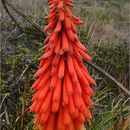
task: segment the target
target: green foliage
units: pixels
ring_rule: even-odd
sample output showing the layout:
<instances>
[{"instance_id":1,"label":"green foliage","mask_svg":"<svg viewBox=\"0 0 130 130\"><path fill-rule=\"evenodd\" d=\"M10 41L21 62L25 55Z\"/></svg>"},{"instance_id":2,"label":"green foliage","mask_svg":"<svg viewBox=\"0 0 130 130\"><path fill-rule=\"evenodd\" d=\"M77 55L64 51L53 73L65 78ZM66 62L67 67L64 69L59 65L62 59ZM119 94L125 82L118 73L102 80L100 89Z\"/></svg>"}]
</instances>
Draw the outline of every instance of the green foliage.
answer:
<instances>
[{"instance_id":1,"label":"green foliage","mask_svg":"<svg viewBox=\"0 0 130 130\"><path fill-rule=\"evenodd\" d=\"M98 44L93 47L93 51L94 50L92 54L93 60L94 58L93 62L96 62L101 67L105 69L105 66L103 65L109 65L110 68L113 68L113 71L110 73L113 75L115 75L115 71L117 70L119 71L124 70L127 65L128 65L129 59L129 55L128 50L129 52L128 48L127 48L123 45L119 45L101 44L103 43L99 44L98 46Z\"/></svg>"}]
</instances>

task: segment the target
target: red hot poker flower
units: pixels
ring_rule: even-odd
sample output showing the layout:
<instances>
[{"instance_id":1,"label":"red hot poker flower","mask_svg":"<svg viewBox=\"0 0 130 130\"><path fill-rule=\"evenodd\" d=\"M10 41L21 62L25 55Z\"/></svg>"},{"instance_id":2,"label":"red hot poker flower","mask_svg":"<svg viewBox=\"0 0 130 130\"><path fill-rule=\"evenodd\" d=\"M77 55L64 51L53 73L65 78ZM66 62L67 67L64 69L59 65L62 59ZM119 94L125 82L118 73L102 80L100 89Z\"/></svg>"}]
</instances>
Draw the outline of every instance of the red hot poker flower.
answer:
<instances>
[{"instance_id":1,"label":"red hot poker flower","mask_svg":"<svg viewBox=\"0 0 130 130\"><path fill-rule=\"evenodd\" d=\"M40 58L39 70L35 73L34 77L38 79L35 82L32 86L32 89L34 89L35 93L32 99L32 104L29 111L36 113L34 124L36 125L40 125L40 130L83 130L85 121L92 118L91 113L89 109L92 105L92 102L90 98L94 93L90 86L92 85L96 85L95 81L92 78L89 74L87 69L83 63L82 58L88 61L92 58L87 54L88 50L81 44L78 38L76 25L80 25L84 23L84 22L72 14L70 10L73 6L73 0L48 0L50 7L50 11L49 15L44 18L50 23L45 27L45 31L50 30L50 35L43 41L48 44L41 49L46 51Z\"/></svg>"}]
</instances>

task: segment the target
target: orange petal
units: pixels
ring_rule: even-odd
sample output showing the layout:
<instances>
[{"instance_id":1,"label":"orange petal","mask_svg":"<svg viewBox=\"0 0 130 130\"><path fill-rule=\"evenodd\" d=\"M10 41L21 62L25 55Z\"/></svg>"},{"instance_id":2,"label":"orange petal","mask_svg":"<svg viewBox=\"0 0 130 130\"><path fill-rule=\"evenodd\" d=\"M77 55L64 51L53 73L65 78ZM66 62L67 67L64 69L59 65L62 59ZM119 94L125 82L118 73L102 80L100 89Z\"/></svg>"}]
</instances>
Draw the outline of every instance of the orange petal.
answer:
<instances>
[{"instance_id":1,"label":"orange petal","mask_svg":"<svg viewBox=\"0 0 130 130\"><path fill-rule=\"evenodd\" d=\"M62 130L63 128L63 109L61 105L60 108L60 109L58 113L57 122L57 129L55 130Z\"/></svg>"},{"instance_id":2,"label":"orange petal","mask_svg":"<svg viewBox=\"0 0 130 130\"><path fill-rule=\"evenodd\" d=\"M30 112L34 112L38 102L36 101L34 101L31 106L30 108Z\"/></svg>"},{"instance_id":3,"label":"orange petal","mask_svg":"<svg viewBox=\"0 0 130 130\"><path fill-rule=\"evenodd\" d=\"M54 31L55 32L59 32L61 29L62 25L60 20L58 20L56 27Z\"/></svg>"},{"instance_id":4,"label":"orange petal","mask_svg":"<svg viewBox=\"0 0 130 130\"><path fill-rule=\"evenodd\" d=\"M78 40L74 32L73 33L71 29L69 29L65 32L67 32L67 35L70 40L74 42Z\"/></svg>"},{"instance_id":5,"label":"orange petal","mask_svg":"<svg viewBox=\"0 0 130 130\"><path fill-rule=\"evenodd\" d=\"M64 51L68 51L69 50L68 39L65 32L66 31L62 31L62 48Z\"/></svg>"},{"instance_id":6,"label":"orange petal","mask_svg":"<svg viewBox=\"0 0 130 130\"><path fill-rule=\"evenodd\" d=\"M74 67L76 71L80 78L81 76L82 78L83 74L79 65L76 59L74 57L73 60Z\"/></svg>"},{"instance_id":7,"label":"orange petal","mask_svg":"<svg viewBox=\"0 0 130 130\"><path fill-rule=\"evenodd\" d=\"M72 58L72 56L68 54L67 57L68 66L68 70L71 76L74 76L75 73L74 66Z\"/></svg>"},{"instance_id":8,"label":"orange petal","mask_svg":"<svg viewBox=\"0 0 130 130\"><path fill-rule=\"evenodd\" d=\"M59 64L60 59L60 55L57 54L57 56L56 54L53 60L52 65L54 65L54 66Z\"/></svg>"},{"instance_id":9,"label":"orange petal","mask_svg":"<svg viewBox=\"0 0 130 130\"><path fill-rule=\"evenodd\" d=\"M59 37L56 44L55 48L55 52L56 54L60 54L61 44L61 37Z\"/></svg>"},{"instance_id":10,"label":"orange petal","mask_svg":"<svg viewBox=\"0 0 130 130\"><path fill-rule=\"evenodd\" d=\"M91 57L81 50L78 52L83 56L85 60L90 61L91 59Z\"/></svg>"},{"instance_id":11,"label":"orange petal","mask_svg":"<svg viewBox=\"0 0 130 130\"><path fill-rule=\"evenodd\" d=\"M60 10L59 16L59 20L62 21L64 21L65 17L65 15L63 11L64 10Z\"/></svg>"},{"instance_id":12,"label":"orange petal","mask_svg":"<svg viewBox=\"0 0 130 130\"><path fill-rule=\"evenodd\" d=\"M41 117L40 122L42 125L46 123L50 115L51 111L51 107L49 107L49 108L46 112L41 114Z\"/></svg>"},{"instance_id":13,"label":"orange petal","mask_svg":"<svg viewBox=\"0 0 130 130\"><path fill-rule=\"evenodd\" d=\"M61 79L64 77L65 67L64 59L63 56L60 62L59 70L58 77Z\"/></svg>"},{"instance_id":14,"label":"orange petal","mask_svg":"<svg viewBox=\"0 0 130 130\"><path fill-rule=\"evenodd\" d=\"M83 93L82 95L83 101L84 99L85 104L91 107L93 104L92 100L89 98L91 97Z\"/></svg>"},{"instance_id":15,"label":"orange petal","mask_svg":"<svg viewBox=\"0 0 130 130\"><path fill-rule=\"evenodd\" d=\"M55 125L55 114L51 113L49 118L48 121L47 125L46 130L54 130L55 128L54 129Z\"/></svg>"},{"instance_id":16,"label":"orange petal","mask_svg":"<svg viewBox=\"0 0 130 130\"><path fill-rule=\"evenodd\" d=\"M40 112L46 112L49 107L49 106L51 103L52 96L52 92L50 91L49 91L45 99L44 101L43 99L43 103L42 106L40 110Z\"/></svg>"},{"instance_id":17,"label":"orange petal","mask_svg":"<svg viewBox=\"0 0 130 130\"><path fill-rule=\"evenodd\" d=\"M69 8L68 7L64 7L65 11L65 14L69 17L73 16L72 15L72 14Z\"/></svg>"},{"instance_id":18,"label":"orange petal","mask_svg":"<svg viewBox=\"0 0 130 130\"><path fill-rule=\"evenodd\" d=\"M53 97L53 101L60 101L61 96L62 84L62 80L60 79L58 79L57 82L54 92Z\"/></svg>"},{"instance_id":19,"label":"orange petal","mask_svg":"<svg viewBox=\"0 0 130 130\"><path fill-rule=\"evenodd\" d=\"M72 95L73 93L73 88L71 78L68 72L68 70L66 70L65 77L65 79L67 90L68 95Z\"/></svg>"},{"instance_id":20,"label":"orange petal","mask_svg":"<svg viewBox=\"0 0 130 130\"><path fill-rule=\"evenodd\" d=\"M63 1L60 1L57 7L60 9L63 8Z\"/></svg>"},{"instance_id":21,"label":"orange petal","mask_svg":"<svg viewBox=\"0 0 130 130\"><path fill-rule=\"evenodd\" d=\"M54 76L53 74L50 85L50 89L53 90L55 88L57 81L58 77L56 73Z\"/></svg>"},{"instance_id":22,"label":"orange petal","mask_svg":"<svg viewBox=\"0 0 130 130\"><path fill-rule=\"evenodd\" d=\"M63 123L65 126L69 125L70 121L71 121L70 116L68 111L68 107L63 107L63 114L64 118Z\"/></svg>"},{"instance_id":23,"label":"orange petal","mask_svg":"<svg viewBox=\"0 0 130 130\"><path fill-rule=\"evenodd\" d=\"M78 32L77 31L77 29L74 23L71 21L71 28L74 33Z\"/></svg>"},{"instance_id":24,"label":"orange petal","mask_svg":"<svg viewBox=\"0 0 130 130\"><path fill-rule=\"evenodd\" d=\"M35 125L40 123L41 115L41 113L40 115L39 113L35 115L34 123Z\"/></svg>"},{"instance_id":25,"label":"orange petal","mask_svg":"<svg viewBox=\"0 0 130 130\"><path fill-rule=\"evenodd\" d=\"M63 106L67 105L69 101L69 97L67 91L67 87L66 82L64 77L63 86L63 100L62 104Z\"/></svg>"},{"instance_id":26,"label":"orange petal","mask_svg":"<svg viewBox=\"0 0 130 130\"><path fill-rule=\"evenodd\" d=\"M46 96L49 90L50 82L50 80L48 80L45 82L45 86L42 87L42 90L38 90L40 91L40 93L38 97L39 100L43 100ZM43 78L43 80L44 80L44 79Z\"/></svg>"},{"instance_id":27,"label":"orange petal","mask_svg":"<svg viewBox=\"0 0 130 130\"><path fill-rule=\"evenodd\" d=\"M40 130L46 130L46 124L40 126Z\"/></svg>"},{"instance_id":28,"label":"orange petal","mask_svg":"<svg viewBox=\"0 0 130 130\"><path fill-rule=\"evenodd\" d=\"M47 68L52 64L52 60L50 60L44 64L35 74L34 77L38 77L42 75L46 70L47 72Z\"/></svg>"},{"instance_id":29,"label":"orange petal","mask_svg":"<svg viewBox=\"0 0 130 130\"><path fill-rule=\"evenodd\" d=\"M44 76L38 85L37 89L38 88L42 88L45 87L45 86L49 79L50 75L50 70L48 70L47 72L46 70L46 75L44 75Z\"/></svg>"},{"instance_id":30,"label":"orange petal","mask_svg":"<svg viewBox=\"0 0 130 130\"><path fill-rule=\"evenodd\" d=\"M41 77L34 82L32 86L32 89L36 89L38 85L43 77L42 75Z\"/></svg>"},{"instance_id":31,"label":"orange petal","mask_svg":"<svg viewBox=\"0 0 130 130\"><path fill-rule=\"evenodd\" d=\"M71 116L74 117L76 111L74 103L72 96L70 96L69 100L68 109Z\"/></svg>"},{"instance_id":32,"label":"orange petal","mask_svg":"<svg viewBox=\"0 0 130 130\"><path fill-rule=\"evenodd\" d=\"M75 92L74 91L73 97L74 103L76 108L80 108L81 105L80 100L80 96L79 98L80 95Z\"/></svg>"},{"instance_id":33,"label":"orange petal","mask_svg":"<svg viewBox=\"0 0 130 130\"><path fill-rule=\"evenodd\" d=\"M86 73L83 71L82 71L84 74L89 83L93 85L96 85L96 83L92 77L87 73Z\"/></svg>"},{"instance_id":34,"label":"orange petal","mask_svg":"<svg viewBox=\"0 0 130 130\"><path fill-rule=\"evenodd\" d=\"M64 24L66 29L70 29L71 27L70 19L67 17L65 17L65 19Z\"/></svg>"},{"instance_id":35,"label":"orange petal","mask_svg":"<svg viewBox=\"0 0 130 130\"><path fill-rule=\"evenodd\" d=\"M60 104L60 101L54 101L52 107L52 112L56 113L57 112L58 112Z\"/></svg>"}]
</instances>

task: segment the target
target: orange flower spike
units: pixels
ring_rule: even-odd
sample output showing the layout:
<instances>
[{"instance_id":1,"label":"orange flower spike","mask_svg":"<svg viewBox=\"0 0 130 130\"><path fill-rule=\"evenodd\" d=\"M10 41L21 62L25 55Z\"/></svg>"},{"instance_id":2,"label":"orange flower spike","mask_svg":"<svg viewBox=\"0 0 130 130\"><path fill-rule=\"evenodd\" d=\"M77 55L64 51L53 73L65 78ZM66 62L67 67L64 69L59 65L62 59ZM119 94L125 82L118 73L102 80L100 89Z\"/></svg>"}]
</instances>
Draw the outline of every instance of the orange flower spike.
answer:
<instances>
[{"instance_id":1,"label":"orange flower spike","mask_svg":"<svg viewBox=\"0 0 130 130\"><path fill-rule=\"evenodd\" d=\"M32 104L29 111L36 113L35 121L34 123L40 126L40 130L84 130L84 124L85 120L88 120L92 118L89 108L92 106L92 102L90 96L94 94L94 92L89 85L97 85L93 79L89 74L87 69L83 63L82 58L88 61L92 59L88 54L88 50L81 43L77 35L77 29L75 25L80 25L84 23L84 22L75 16L71 13L70 8L73 7L73 0L48 0L50 7L50 11L49 15L44 18L50 23L45 27L45 31L50 30L50 35L43 41L48 44L42 48L44 54L40 58L39 70L35 73L34 77L38 78L32 86L35 92L34 96L32 98Z\"/></svg>"}]
</instances>

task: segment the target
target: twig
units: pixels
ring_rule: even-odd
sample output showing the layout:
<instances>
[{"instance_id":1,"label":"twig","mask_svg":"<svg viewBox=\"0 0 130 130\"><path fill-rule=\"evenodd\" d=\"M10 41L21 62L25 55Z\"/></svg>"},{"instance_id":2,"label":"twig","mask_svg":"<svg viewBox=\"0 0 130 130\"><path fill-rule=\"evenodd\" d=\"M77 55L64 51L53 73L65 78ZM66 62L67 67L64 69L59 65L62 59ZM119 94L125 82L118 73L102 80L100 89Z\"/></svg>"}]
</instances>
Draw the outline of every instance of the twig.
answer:
<instances>
[{"instance_id":1,"label":"twig","mask_svg":"<svg viewBox=\"0 0 130 130\"><path fill-rule=\"evenodd\" d=\"M5 107L5 117L8 127L10 125L9 116L8 114L6 105L4 105Z\"/></svg>"},{"instance_id":2,"label":"twig","mask_svg":"<svg viewBox=\"0 0 130 130\"><path fill-rule=\"evenodd\" d=\"M26 108L26 104L27 96L27 88L28 84L27 86L29 73L27 71L26 79L24 85L24 91L23 96L24 94L23 100L24 100L22 108L22 113L20 125L20 130L22 130L23 129L24 119L26 112L25 113Z\"/></svg>"},{"instance_id":3,"label":"twig","mask_svg":"<svg viewBox=\"0 0 130 130\"><path fill-rule=\"evenodd\" d=\"M97 66L91 62L87 61L85 61L86 63L99 72L105 76L113 82L123 90L126 94L130 96L130 94L129 90L126 89L122 84L109 74L101 68L98 66Z\"/></svg>"},{"instance_id":4,"label":"twig","mask_svg":"<svg viewBox=\"0 0 130 130\"><path fill-rule=\"evenodd\" d=\"M31 64L27 65L27 66L22 73L19 78L16 82L17 85L21 80L22 78L30 68Z\"/></svg>"},{"instance_id":5,"label":"twig","mask_svg":"<svg viewBox=\"0 0 130 130\"><path fill-rule=\"evenodd\" d=\"M33 21L33 20L26 16L24 14L22 11L17 9L16 7L6 0L2 0L3 8L4 6L5 10L9 16L14 22L19 29L23 32L29 34L38 35L42 35L46 36L43 30L43 28L42 30L41 28L37 30L40 30L41 33L35 32L32 30L29 31L29 28L28 30L20 26L13 16L12 15L8 9L6 5L7 3L9 7L10 6L13 10L19 14L30 23L32 23L30 24L34 26L35 25L37 29L39 27L41 25L39 25Z\"/></svg>"}]
</instances>

